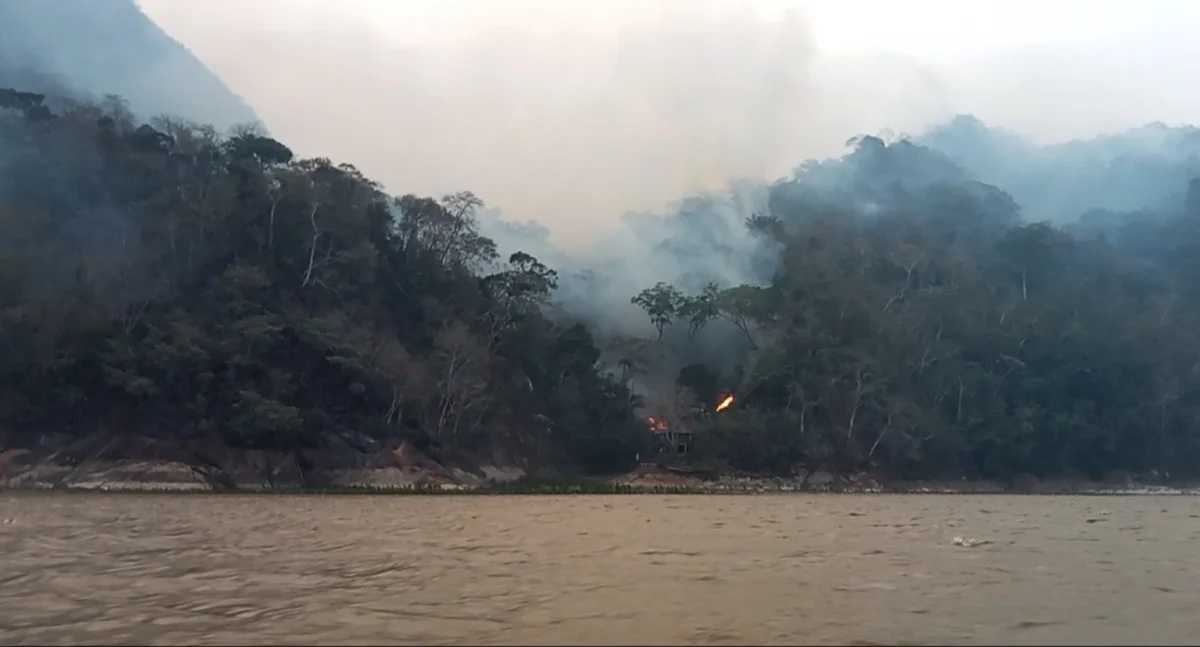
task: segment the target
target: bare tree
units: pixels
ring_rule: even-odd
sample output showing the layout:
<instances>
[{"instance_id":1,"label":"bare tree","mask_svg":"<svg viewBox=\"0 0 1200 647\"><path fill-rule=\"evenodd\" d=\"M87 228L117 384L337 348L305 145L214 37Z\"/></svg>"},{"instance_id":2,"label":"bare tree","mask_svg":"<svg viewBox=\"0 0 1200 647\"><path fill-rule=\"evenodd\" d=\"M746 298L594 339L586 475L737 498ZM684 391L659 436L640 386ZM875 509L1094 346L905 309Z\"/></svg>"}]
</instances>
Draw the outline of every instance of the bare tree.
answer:
<instances>
[{"instance_id":1,"label":"bare tree","mask_svg":"<svg viewBox=\"0 0 1200 647\"><path fill-rule=\"evenodd\" d=\"M486 373L489 357L486 349L464 324L456 322L443 327L438 333L435 340L435 369L437 376L437 394L432 420L433 428L438 436L455 437L474 430L482 420L490 404L490 398Z\"/></svg>"}]
</instances>

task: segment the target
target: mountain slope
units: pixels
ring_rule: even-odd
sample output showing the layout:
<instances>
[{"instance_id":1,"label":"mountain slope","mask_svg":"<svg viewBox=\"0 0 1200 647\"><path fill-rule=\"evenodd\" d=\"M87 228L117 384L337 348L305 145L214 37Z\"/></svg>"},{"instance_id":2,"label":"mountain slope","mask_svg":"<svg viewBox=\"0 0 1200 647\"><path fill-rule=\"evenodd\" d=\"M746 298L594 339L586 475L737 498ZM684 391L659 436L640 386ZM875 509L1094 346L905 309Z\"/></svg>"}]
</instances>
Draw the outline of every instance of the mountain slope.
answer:
<instances>
[{"instance_id":1,"label":"mountain slope","mask_svg":"<svg viewBox=\"0 0 1200 647\"><path fill-rule=\"evenodd\" d=\"M1122 132L1044 146L1038 146L1010 132L988 127L976 118L963 115L916 138L915 142L946 154L977 180L1002 187L1021 205L1025 218L1034 221L1071 222L1092 209L1132 212L1144 209L1159 210L1179 204L1190 179L1200 174L1200 130L1192 126L1171 127L1161 123L1154 123Z\"/></svg>"},{"instance_id":2,"label":"mountain slope","mask_svg":"<svg viewBox=\"0 0 1200 647\"><path fill-rule=\"evenodd\" d=\"M133 111L143 118L166 113L222 128L258 119L253 110L197 58L147 17L133 0L1 0L0 5L0 86L17 87L32 91L52 92L64 87L82 98L96 98L110 93L124 96Z\"/></svg>"}]
</instances>

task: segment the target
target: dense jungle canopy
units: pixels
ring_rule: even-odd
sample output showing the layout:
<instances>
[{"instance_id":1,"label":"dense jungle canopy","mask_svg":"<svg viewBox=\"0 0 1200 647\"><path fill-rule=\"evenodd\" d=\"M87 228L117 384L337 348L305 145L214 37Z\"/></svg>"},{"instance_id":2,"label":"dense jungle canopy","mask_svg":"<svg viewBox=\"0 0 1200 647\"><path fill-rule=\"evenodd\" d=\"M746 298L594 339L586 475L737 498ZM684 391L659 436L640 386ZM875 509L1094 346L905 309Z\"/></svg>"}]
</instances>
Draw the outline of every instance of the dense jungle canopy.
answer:
<instances>
[{"instance_id":1,"label":"dense jungle canopy","mask_svg":"<svg viewBox=\"0 0 1200 647\"><path fill-rule=\"evenodd\" d=\"M696 432L693 460L729 469L786 475L802 468L867 469L902 477L1102 476L1113 471L1191 475L1200 465L1200 190L1195 154L1169 167L1179 200L1149 209L1062 214L1060 225L1026 221L1014 197L917 141L858 137L845 158L808 164L769 188L769 207L744 223L774 263L763 281L739 286L681 281L630 287L629 299L643 309L654 332L642 340L596 338L587 318L555 303L559 274L529 253L499 249L478 226L482 199L467 191L439 198L390 196L351 165L296 157L286 145L248 127L228 133L164 117L140 124L119 99L48 107L43 95L0 89L0 424L12 434L112 432L163 438L218 437L227 445L290 452L331 442L408 441L436 455L518 455L537 465L590 473L625 471L655 446L644 417L669 399L671 424ZM697 361L705 344L728 344L738 360L730 367ZM641 376L668 368L672 395L646 393ZM737 404L717 414L713 404L731 392Z\"/></svg>"}]
</instances>

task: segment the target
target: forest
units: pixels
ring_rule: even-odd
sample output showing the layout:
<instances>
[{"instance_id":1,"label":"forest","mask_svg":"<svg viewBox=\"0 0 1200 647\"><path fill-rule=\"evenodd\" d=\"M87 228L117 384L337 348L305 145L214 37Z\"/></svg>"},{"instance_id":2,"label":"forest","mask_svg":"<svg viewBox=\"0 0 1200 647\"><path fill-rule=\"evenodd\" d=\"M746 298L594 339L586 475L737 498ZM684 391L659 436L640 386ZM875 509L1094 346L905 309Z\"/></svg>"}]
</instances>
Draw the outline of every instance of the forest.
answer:
<instances>
[{"instance_id":1,"label":"forest","mask_svg":"<svg viewBox=\"0 0 1200 647\"><path fill-rule=\"evenodd\" d=\"M77 104L8 88L0 91L0 424L11 435L118 433L178 441L216 437L228 446L298 453L332 443L408 442L436 456L510 456L565 472L608 474L629 470L656 450L649 416L695 434L689 459L716 469L783 476L807 469L866 470L899 478L1010 478L1015 475L1102 477L1117 470L1177 479L1197 474L1200 456L1200 184L1188 166L1174 201L1130 212L1093 209L1053 224L1028 221L1012 195L979 179L945 154L912 140L857 137L844 158L804 164L792 177L770 184L766 204L739 224L767 263L757 279L739 285L692 273L628 289L624 305L641 310L648 335L615 334L563 297L561 268L484 235L484 200L467 190L438 198L390 195L350 164L302 158L258 128L243 127L228 133L164 116L141 124L118 97Z\"/></svg>"},{"instance_id":2,"label":"forest","mask_svg":"<svg viewBox=\"0 0 1200 647\"><path fill-rule=\"evenodd\" d=\"M288 451L320 447L332 438L402 440L433 450L485 456L497 448L588 472L628 468L648 434L633 414L629 390L597 367L599 350L584 326L543 316L540 308L555 287L556 273L525 253L499 259L494 242L478 234L473 214L483 203L468 191L440 198L389 197L352 166L323 159L296 159L285 145L250 130L223 137L213 130L169 119L138 125L120 100L70 105L52 115L42 95L1 90L0 259L1 423L13 433L126 433L178 439L218 436L230 446Z\"/></svg>"}]
</instances>

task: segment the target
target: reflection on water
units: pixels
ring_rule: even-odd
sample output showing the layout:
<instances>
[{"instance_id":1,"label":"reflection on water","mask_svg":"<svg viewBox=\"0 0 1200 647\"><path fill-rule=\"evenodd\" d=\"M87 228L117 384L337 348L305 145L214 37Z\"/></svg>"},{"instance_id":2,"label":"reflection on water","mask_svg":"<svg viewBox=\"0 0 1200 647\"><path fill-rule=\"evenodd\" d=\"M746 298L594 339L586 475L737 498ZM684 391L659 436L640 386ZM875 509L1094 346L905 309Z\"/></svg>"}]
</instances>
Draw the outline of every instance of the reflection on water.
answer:
<instances>
[{"instance_id":1,"label":"reflection on water","mask_svg":"<svg viewBox=\"0 0 1200 647\"><path fill-rule=\"evenodd\" d=\"M1060 497L831 495L558 497L85 495L0 493L0 643L186 643L765 644L860 643L1185 644L1200 641L1200 497ZM956 535L991 541L972 548L951 545Z\"/></svg>"}]
</instances>

